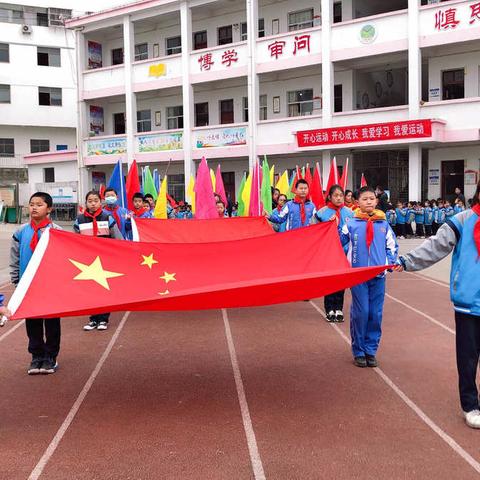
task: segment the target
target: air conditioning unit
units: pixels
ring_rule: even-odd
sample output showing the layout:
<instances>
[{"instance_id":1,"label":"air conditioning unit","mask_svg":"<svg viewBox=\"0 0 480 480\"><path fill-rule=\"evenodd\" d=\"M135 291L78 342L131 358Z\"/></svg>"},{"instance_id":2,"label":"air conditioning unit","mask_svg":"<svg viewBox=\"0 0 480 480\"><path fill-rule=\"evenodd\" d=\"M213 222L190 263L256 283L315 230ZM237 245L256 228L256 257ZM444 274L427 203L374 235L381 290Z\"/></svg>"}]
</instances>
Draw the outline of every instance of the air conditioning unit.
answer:
<instances>
[{"instance_id":1,"label":"air conditioning unit","mask_svg":"<svg viewBox=\"0 0 480 480\"><path fill-rule=\"evenodd\" d=\"M23 34L31 34L33 31L32 27L29 25L24 24L23 26L22 24L21 30Z\"/></svg>"}]
</instances>

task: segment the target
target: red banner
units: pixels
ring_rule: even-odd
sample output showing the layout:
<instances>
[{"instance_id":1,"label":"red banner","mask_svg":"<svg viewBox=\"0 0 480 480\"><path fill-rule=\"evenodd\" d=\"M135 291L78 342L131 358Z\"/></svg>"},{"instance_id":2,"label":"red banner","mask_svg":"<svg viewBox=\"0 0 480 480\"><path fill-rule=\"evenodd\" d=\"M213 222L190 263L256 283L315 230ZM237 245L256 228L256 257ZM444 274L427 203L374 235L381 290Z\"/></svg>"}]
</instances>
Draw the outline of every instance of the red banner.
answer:
<instances>
[{"instance_id":1,"label":"red banner","mask_svg":"<svg viewBox=\"0 0 480 480\"><path fill-rule=\"evenodd\" d=\"M43 234L31 260L9 304L15 319L60 317L129 310L135 311L154 310L197 310L267 305L297 301L318 297L347 288L375 277L387 267L351 268L340 243L335 221L320 224L280 234L241 240L195 244L168 244L133 242L87 237L50 228Z\"/></svg>"},{"instance_id":2,"label":"red banner","mask_svg":"<svg viewBox=\"0 0 480 480\"><path fill-rule=\"evenodd\" d=\"M296 133L298 147L308 147L328 145L357 143L393 140L403 140L419 138L428 138L432 136L432 122L429 118L428 120L416 120L364 125L357 125L353 126L300 131Z\"/></svg>"},{"instance_id":3,"label":"red banner","mask_svg":"<svg viewBox=\"0 0 480 480\"><path fill-rule=\"evenodd\" d=\"M134 241L148 242L171 243L196 243L217 242L265 236L273 233L272 228L265 217L235 217L231 218L221 218L200 220L194 219L183 220L165 219L135 219L133 223L133 237Z\"/></svg>"}]
</instances>

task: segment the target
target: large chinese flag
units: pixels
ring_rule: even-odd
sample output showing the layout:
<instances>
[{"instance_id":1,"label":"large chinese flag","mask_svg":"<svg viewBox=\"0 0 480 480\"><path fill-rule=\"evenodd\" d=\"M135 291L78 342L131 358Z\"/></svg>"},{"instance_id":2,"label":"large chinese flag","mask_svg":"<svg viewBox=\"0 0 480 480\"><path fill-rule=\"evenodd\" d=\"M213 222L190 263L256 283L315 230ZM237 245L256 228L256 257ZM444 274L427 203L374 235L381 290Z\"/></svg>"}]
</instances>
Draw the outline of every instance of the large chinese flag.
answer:
<instances>
[{"instance_id":1,"label":"large chinese flag","mask_svg":"<svg viewBox=\"0 0 480 480\"><path fill-rule=\"evenodd\" d=\"M274 232L265 217L233 217L231 218L220 218L200 220L196 219L185 220L175 219L132 219L133 240L144 242L173 243L199 243L229 241L270 235Z\"/></svg>"},{"instance_id":2,"label":"large chinese flag","mask_svg":"<svg viewBox=\"0 0 480 480\"><path fill-rule=\"evenodd\" d=\"M351 268L340 245L336 223L327 222L278 235L214 243L190 244L155 244L86 237L67 232L49 229L43 234L31 260L9 304L15 319L59 317L116 311L169 310L189 310L229 308L275 304L309 299L338 291L373 278L387 267ZM288 255L289 261L278 261Z\"/></svg>"}]
</instances>

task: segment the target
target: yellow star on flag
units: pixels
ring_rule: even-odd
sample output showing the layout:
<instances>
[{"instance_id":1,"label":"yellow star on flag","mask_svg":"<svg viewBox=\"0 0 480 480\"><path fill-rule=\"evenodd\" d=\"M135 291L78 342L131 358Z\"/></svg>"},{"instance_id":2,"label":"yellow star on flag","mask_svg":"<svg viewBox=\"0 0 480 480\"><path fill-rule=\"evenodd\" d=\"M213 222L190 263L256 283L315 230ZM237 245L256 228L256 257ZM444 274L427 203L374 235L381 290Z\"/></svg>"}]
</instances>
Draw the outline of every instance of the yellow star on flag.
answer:
<instances>
[{"instance_id":1,"label":"yellow star on flag","mask_svg":"<svg viewBox=\"0 0 480 480\"><path fill-rule=\"evenodd\" d=\"M159 278L164 280L167 284L171 281L176 281L175 275L177 274L173 273L170 273L164 272L164 275L160 277Z\"/></svg>"},{"instance_id":2,"label":"yellow star on flag","mask_svg":"<svg viewBox=\"0 0 480 480\"><path fill-rule=\"evenodd\" d=\"M94 281L106 289L111 290L107 279L117 277L125 275L122 273L118 273L104 270L99 256L97 256L93 262L89 265L81 263L71 259L68 260L74 265L81 271L73 280L90 280Z\"/></svg>"},{"instance_id":3,"label":"yellow star on flag","mask_svg":"<svg viewBox=\"0 0 480 480\"><path fill-rule=\"evenodd\" d=\"M143 261L141 264L141 265L145 265L149 267L151 270L153 265L158 263L159 262L154 259L154 255L153 253L148 256L142 255L143 259Z\"/></svg>"}]
</instances>

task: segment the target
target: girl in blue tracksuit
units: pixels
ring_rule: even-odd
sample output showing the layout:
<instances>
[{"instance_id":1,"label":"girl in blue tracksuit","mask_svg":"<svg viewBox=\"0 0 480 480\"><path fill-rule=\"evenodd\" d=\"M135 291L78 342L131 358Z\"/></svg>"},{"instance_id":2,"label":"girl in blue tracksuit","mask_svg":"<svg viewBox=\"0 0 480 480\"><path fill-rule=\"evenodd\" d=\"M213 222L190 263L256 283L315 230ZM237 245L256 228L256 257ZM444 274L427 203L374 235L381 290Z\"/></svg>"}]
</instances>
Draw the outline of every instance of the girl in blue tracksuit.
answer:
<instances>
[{"instance_id":1,"label":"girl in blue tracksuit","mask_svg":"<svg viewBox=\"0 0 480 480\"><path fill-rule=\"evenodd\" d=\"M445 201L445 221L446 221L455 215L454 209L451 205L449 201Z\"/></svg>"},{"instance_id":2,"label":"girl in blue tracksuit","mask_svg":"<svg viewBox=\"0 0 480 480\"><path fill-rule=\"evenodd\" d=\"M433 234L435 235L440 227L444 224L445 220L445 210L444 205L442 201L438 201L438 204L436 210L434 211L434 215Z\"/></svg>"},{"instance_id":3,"label":"girl in blue tracksuit","mask_svg":"<svg viewBox=\"0 0 480 480\"><path fill-rule=\"evenodd\" d=\"M347 208L344 204L344 192L340 185L333 185L329 190L327 197L327 205L316 212L316 218L319 222L336 221L338 226L339 230L353 217L353 213L351 209ZM342 290L329 295L324 296L324 303L327 321L332 322L344 322L343 308L344 304L344 290Z\"/></svg>"},{"instance_id":4,"label":"girl in blue tracksuit","mask_svg":"<svg viewBox=\"0 0 480 480\"><path fill-rule=\"evenodd\" d=\"M395 232L398 238L405 238L406 234L406 230L405 227L408 210L409 209L405 208L402 202L398 202L395 211L397 223L397 227L396 232Z\"/></svg>"},{"instance_id":5,"label":"girl in blue tracksuit","mask_svg":"<svg viewBox=\"0 0 480 480\"><path fill-rule=\"evenodd\" d=\"M348 252L347 256L353 268L394 264L397 260L398 247L395 235L388 223L383 212L375 209L377 202L374 189L370 187L361 187L358 198L359 208L355 213L353 218L344 225L341 231L341 239L343 246L348 245ZM375 278L364 283L351 288L352 295L351 318L350 328L352 341L352 351L355 365L362 367L377 367L376 355L381 336L381 328L385 290L385 272Z\"/></svg>"},{"instance_id":6,"label":"girl in blue tracksuit","mask_svg":"<svg viewBox=\"0 0 480 480\"><path fill-rule=\"evenodd\" d=\"M280 194L277 201L277 205L275 209L279 215L279 213L280 213L287 202L288 200L287 196L283 194ZM286 222L278 224L274 223L272 224L274 231L281 233L286 231Z\"/></svg>"},{"instance_id":7,"label":"girl in blue tracksuit","mask_svg":"<svg viewBox=\"0 0 480 480\"><path fill-rule=\"evenodd\" d=\"M480 409L478 392L476 382L476 377L480 351L480 263L478 259L480 254L480 181L473 199L472 209L460 213L447 219L444 225L438 230L437 235L429 238L423 244L399 259L402 268L408 271L417 271L428 267L445 257L453 250L450 280L450 295L455 309L456 337L456 354L459 379L460 402L468 425L474 428L480 428Z\"/></svg>"},{"instance_id":8,"label":"girl in blue tracksuit","mask_svg":"<svg viewBox=\"0 0 480 480\"><path fill-rule=\"evenodd\" d=\"M415 232L415 236L418 237L423 238L425 237L424 226L424 209L421 205L420 203L419 203L415 205L414 211L416 228Z\"/></svg>"},{"instance_id":9,"label":"girl in blue tracksuit","mask_svg":"<svg viewBox=\"0 0 480 480\"><path fill-rule=\"evenodd\" d=\"M457 214L463 212L461 211L465 211L465 207L462 201L457 199L457 200L453 208L454 208L454 213Z\"/></svg>"},{"instance_id":10,"label":"girl in blue tracksuit","mask_svg":"<svg viewBox=\"0 0 480 480\"><path fill-rule=\"evenodd\" d=\"M310 225L316 210L314 204L308 199L309 191L309 185L305 180L299 179L295 185L296 194L294 199L287 202L280 212L273 210L272 214L264 213L270 222L278 224L286 223L285 229L288 230L296 229Z\"/></svg>"},{"instance_id":11,"label":"girl in blue tracksuit","mask_svg":"<svg viewBox=\"0 0 480 480\"><path fill-rule=\"evenodd\" d=\"M407 211L405 227L406 236L409 237L414 236L414 234L412 226L412 222L414 221L415 217L415 213L412 202L408 202L407 207Z\"/></svg>"},{"instance_id":12,"label":"girl in blue tracksuit","mask_svg":"<svg viewBox=\"0 0 480 480\"><path fill-rule=\"evenodd\" d=\"M424 204L424 216L425 236L429 238L432 234L433 217L434 217L433 209L431 206L430 201L426 200Z\"/></svg>"}]
</instances>

